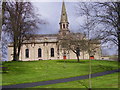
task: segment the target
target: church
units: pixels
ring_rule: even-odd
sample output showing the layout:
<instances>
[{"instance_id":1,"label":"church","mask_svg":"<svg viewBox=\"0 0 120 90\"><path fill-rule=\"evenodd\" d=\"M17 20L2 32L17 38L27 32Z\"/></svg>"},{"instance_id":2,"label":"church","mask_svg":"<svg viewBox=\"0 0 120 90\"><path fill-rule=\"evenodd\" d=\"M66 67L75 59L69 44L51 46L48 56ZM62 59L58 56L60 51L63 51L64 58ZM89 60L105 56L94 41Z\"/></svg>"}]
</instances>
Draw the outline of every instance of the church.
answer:
<instances>
[{"instance_id":1,"label":"church","mask_svg":"<svg viewBox=\"0 0 120 90\"><path fill-rule=\"evenodd\" d=\"M34 39L27 42L24 42L21 48L19 60L23 61L27 61L42 60L50 60L71 59L77 59L76 54L72 51L71 50L64 52L64 51L61 47L60 49L59 42L59 38L57 37L61 36L63 37L67 34L72 33L74 33L69 30L69 25L68 18L66 10L65 4L63 1L62 5L62 9L61 13L60 24L59 22L60 28L58 34L40 34L40 35L38 34L34 36ZM8 46L8 59L9 61L13 60L13 46L14 45L10 44ZM99 47L97 48L95 53L93 57L95 58L93 59L100 59L101 57L101 53L100 42L98 45ZM84 59L89 59L89 55L87 53L83 54L83 52L80 52L80 54L79 58L82 59L83 59L84 56Z\"/></svg>"}]
</instances>

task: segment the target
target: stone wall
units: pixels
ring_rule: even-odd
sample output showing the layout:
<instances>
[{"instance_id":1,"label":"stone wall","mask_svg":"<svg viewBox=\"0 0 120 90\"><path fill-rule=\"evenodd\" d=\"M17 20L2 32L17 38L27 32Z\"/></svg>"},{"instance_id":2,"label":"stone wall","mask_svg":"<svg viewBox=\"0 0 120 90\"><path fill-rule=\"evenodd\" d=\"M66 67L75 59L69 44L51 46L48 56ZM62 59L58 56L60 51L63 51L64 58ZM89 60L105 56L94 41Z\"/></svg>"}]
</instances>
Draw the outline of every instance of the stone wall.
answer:
<instances>
[{"instance_id":1,"label":"stone wall","mask_svg":"<svg viewBox=\"0 0 120 90\"><path fill-rule=\"evenodd\" d=\"M27 61L40 60L52 60L63 59L64 53L63 49L60 49L60 46L59 48L57 42L48 42L50 43L46 42L47 43L43 42L45 43L38 43L34 44L33 42L33 44L27 43L29 44L24 44L22 45L19 59L23 61ZM76 54L74 52L70 51L66 51L66 59L77 59L76 56ZM10 62L13 58L13 48L14 47L10 46L8 48L8 58ZM88 56L87 52L80 52L80 59L89 59L89 54ZM100 48L98 48L97 50L96 48L96 52L94 56L96 58L94 59L99 59L100 57ZM29 49L29 58L26 58L25 54L25 50L28 49ZM42 56L40 57L38 57L38 49L41 48L42 52ZM51 48L54 48L54 57L51 57Z\"/></svg>"}]
</instances>

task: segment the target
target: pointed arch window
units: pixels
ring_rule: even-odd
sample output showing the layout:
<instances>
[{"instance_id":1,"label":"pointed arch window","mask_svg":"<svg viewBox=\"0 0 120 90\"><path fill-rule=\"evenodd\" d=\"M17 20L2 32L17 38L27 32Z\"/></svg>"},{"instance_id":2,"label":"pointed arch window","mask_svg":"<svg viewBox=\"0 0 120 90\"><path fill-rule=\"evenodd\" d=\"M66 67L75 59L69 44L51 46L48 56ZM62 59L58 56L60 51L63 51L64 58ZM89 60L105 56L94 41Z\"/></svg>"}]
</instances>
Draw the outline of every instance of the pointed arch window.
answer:
<instances>
[{"instance_id":1,"label":"pointed arch window","mask_svg":"<svg viewBox=\"0 0 120 90\"><path fill-rule=\"evenodd\" d=\"M62 24L60 24L60 29L62 29Z\"/></svg>"},{"instance_id":2,"label":"pointed arch window","mask_svg":"<svg viewBox=\"0 0 120 90\"><path fill-rule=\"evenodd\" d=\"M68 29L68 25L67 23L67 27Z\"/></svg>"},{"instance_id":3,"label":"pointed arch window","mask_svg":"<svg viewBox=\"0 0 120 90\"><path fill-rule=\"evenodd\" d=\"M65 28L65 24L63 24L63 28Z\"/></svg>"},{"instance_id":4,"label":"pointed arch window","mask_svg":"<svg viewBox=\"0 0 120 90\"><path fill-rule=\"evenodd\" d=\"M26 48L25 53L26 58L29 58L29 49L27 49Z\"/></svg>"},{"instance_id":5,"label":"pointed arch window","mask_svg":"<svg viewBox=\"0 0 120 90\"><path fill-rule=\"evenodd\" d=\"M42 57L42 49L40 47L38 50L38 57Z\"/></svg>"},{"instance_id":6,"label":"pointed arch window","mask_svg":"<svg viewBox=\"0 0 120 90\"><path fill-rule=\"evenodd\" d=\"M54 57L54 48L51 48L51 57Z\"/></svg>"}]
</instances>

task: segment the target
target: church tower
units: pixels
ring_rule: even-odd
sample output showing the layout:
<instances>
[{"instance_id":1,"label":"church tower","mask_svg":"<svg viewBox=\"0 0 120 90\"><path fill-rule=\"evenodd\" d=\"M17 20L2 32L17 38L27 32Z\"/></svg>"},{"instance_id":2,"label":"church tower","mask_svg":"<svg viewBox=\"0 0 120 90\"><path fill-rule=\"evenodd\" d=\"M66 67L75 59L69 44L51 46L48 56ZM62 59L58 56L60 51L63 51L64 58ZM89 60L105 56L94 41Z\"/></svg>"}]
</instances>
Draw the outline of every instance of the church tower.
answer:
<instances>
[{"instance_id":1,"label":"church tower","mask_svg":"<svg viewBox=\"0 0 120 90\"><path fill-rule=\"evenodd\" d=\"M69 24L66 11L64 0L62 4L62 9L60 23L59 22L60 26L60 29L59 34L63 36L65 36L65 35L70 33L68 26L69 28Z\"/></svg>"}]
</instances>

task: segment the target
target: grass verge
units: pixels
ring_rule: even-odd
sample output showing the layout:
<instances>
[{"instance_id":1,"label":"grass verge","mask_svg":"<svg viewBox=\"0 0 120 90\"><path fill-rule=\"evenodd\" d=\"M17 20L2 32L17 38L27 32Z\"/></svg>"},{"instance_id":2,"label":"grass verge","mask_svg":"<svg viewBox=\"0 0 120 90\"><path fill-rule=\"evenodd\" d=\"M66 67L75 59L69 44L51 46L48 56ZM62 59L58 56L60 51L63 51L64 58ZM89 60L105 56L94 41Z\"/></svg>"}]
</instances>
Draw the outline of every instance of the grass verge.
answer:
<instances>
[{"instance_id":1,"label":"grass verge","mask_svg":"<svg viewBox=\"0 0 120 90\"><path fill-rule=\"evenodd\" d=\"M64 63L64 60L43 60L39 61L27 61L21 62L23 61L15 62L5 62L3 63L3 67L7 67L7 69L2 75L2 85L8 85L24 83L34 82L43 81L58 79L63 78L73 77L78 76L85 75L89 74L89 61L87 60L81 60L78 64L77 60L66 60ZM118 63L114 61L106 61L92 60L92 73L102 72L104 71L113 70L118 68Z\"/></svg>"}]
</instances>

